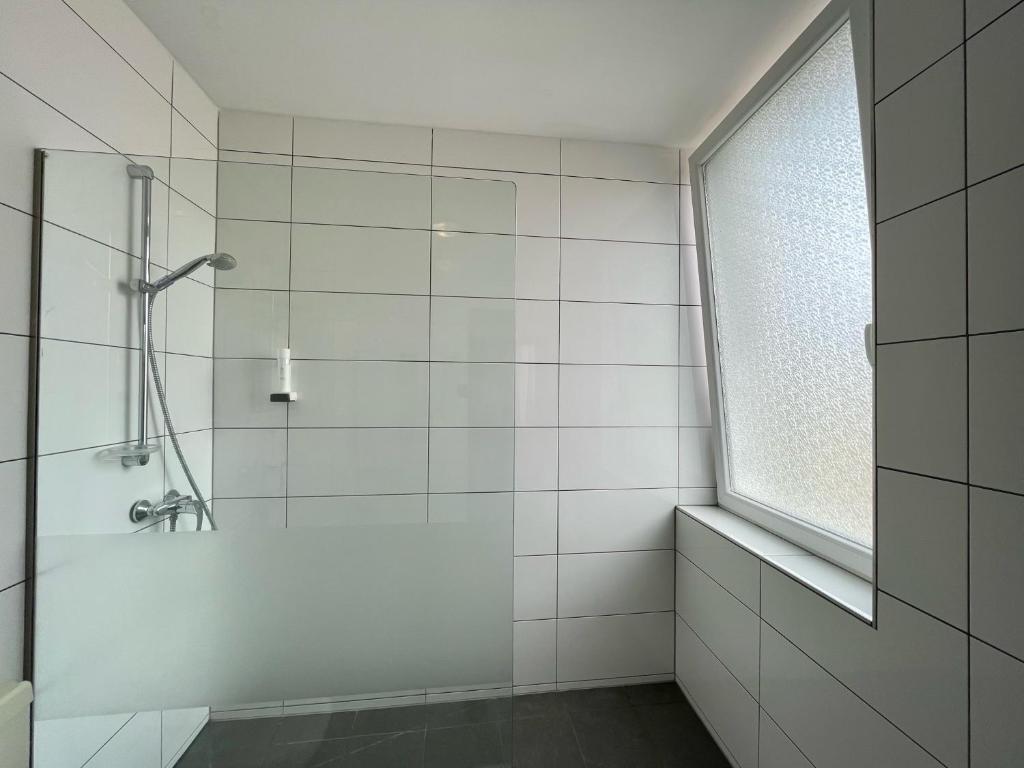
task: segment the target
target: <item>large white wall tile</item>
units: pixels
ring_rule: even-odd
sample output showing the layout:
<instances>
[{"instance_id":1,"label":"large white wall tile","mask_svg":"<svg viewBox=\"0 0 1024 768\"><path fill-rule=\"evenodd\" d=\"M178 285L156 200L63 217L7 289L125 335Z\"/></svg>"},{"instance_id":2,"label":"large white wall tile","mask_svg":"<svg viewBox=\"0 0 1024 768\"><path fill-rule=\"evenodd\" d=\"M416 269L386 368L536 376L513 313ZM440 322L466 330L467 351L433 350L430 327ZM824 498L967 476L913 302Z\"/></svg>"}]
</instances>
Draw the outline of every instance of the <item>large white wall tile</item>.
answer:
<instances>
[{"instance_id":1,"label":"large white wall tile","mask_svg":"<svg viewBox=\"0 0 1024 768\"><path fill-rule=\"evenodd\" d=\"M814 768L794 743L762 709L760 713L758 764L759 768Z\"/></svg>"},{"instance_id":2,"label":"large white wall tile","mask_svg":"<svg viewBox=\"0 0 1024 768\"><path fill-rule=\"evenodd\" d=\"M459 130L435 129L433 139L433 165L444 166L555 174L559 174L559 139L552 138Z\"/></svg>"},{"instance_id":3,"label":"large white wall tile","mask_svg":"<svg viewBox=\"0 0 1024 768\"><path fill-rule=\"evenodd\" d=\"M879 469L877 475L877 579L880 588L917 607L965 630L967 626L967 540L967 486L899 472Z\"/></svg>"},{"instance_id":4,"label":"large white wall tile","mask_svg":"<svg viewBox=\"0 0 1024 768\"><path fill-rule=\"evenodd\" d=\"M427 488L427 430L417 429L302 429L290 430L288 445L288 493L297 496L396 493L425 493Z\"/></svg>"},{"instance_id":5,"label":"large white wall tile","mask_svg":"<svg viewBox=\"0 0 1024 768\"><path fill-rule=\"evenodd\" d=\"M669 306L646 306L623 304L570 303L561 303L561 363L574 363L654 365L677 365L678 308Z\"/></svg>"},{"instance_id":6,"label":"large white wall tile","mask_svg":"<svg viewBox=\"0 0 1024 768\"><path fill-rule=\"evenodd\" d=\"M762 566L762 617L784 636L947 765L967 765L967 639L963 633L880 592L876 605L878 631L771 567Z\"/></svg>"},{"instance_id":7,"label":"large white wall tile","mask_svg":"<svg viewBox=\"0 0 1024 768\"><path fill-rule=\"evenodd\" d=\"M269 396L277 387L277 361L262 359L216 359L214 363L214 426L218 428L245 427L282 428L286 426L287 407L270 401Z\"/></svg>"},{"instance_id":8,"label":"large white wall tile","mask_svg":"<svg viewBox=\"0 0 1024 768\"><path fill-rule=\"evenodd\" d=\"M107 445L134 439L137 407L135 389L139 352L118 348L47 340L43 340L40 345L38 452L42 454L91 446ZM21 406L5 420L10 422L3 432L3 457L20 458L26 454L25 443L27 432L25 407ZM15 361L12 370L17 371L17 361L24 360L27 366L28 338L0 336L0 352L5 360ZM26 375L5 377L5 402L27 403L27 368ZM91 404L89 408L81 408L83 402Z\"/></svg>"},{"instance_id":9,"label":"large white wall tile","mask_svg":"<svg viewBox=\"0 0 1024 768\"><path fill-rule=\"evenodd\" d=\"M171 156L175 158L183 158L200 159L211 162L216 170L217 149L188 119L175 109L172 114L171 127ZM215 192L215 187L209 191Z\"/></svg>"},{"instance_id":10,"label":"large white wall tile","mask_svg":"<svg viewBox=\"0 0 1024 768\"><path fill-rule=\"evenodd\" d=\"M153 88L170 101L173 59L156 37L124 3L107 0L70 0L67 4L147 81Z\"/></svg>"},{"instance_id":11,"label":"large white wall tile","mask_svg":"<svg viewBox=\"0 0 1024 768\"><path fill-rule=\"evenodd\" d=\"M287 431L280 429L217 429L214 440L214 460L216 467L214 493L216 497L277 497L286 495L287 484L286 475L289 441Z\"/></svg>"},{"instance_id":12,"label":"large white wall tile","mask_svg":"<svg viewBox=\"0 0 1024 768\"><path fill-rule=\"evenodd\" d=\"M759 618L756 614L681 554L675 554L675 601L677 614L754 698L758 697L759 675Z\"/></svg>"},{"instance_id":13,"label":"large white wall tile","mask_svg":"<svg viewBox=\"0 0 1024 768\"><path fill-rule=\"evenodd\" d=\"M972 337L969 344L970 398L969 417L970 479L972 483L1024 494L1024 403L1020 395L1024 388L1024 330L1013 333L997 334Z\"/></svg>"},{"instance_id":14,"label":"large white wall tile","mask_svg":"<svg viewBox=\"0 0 1024 768\"><path fill-rule=\"evenodd\" d=\"M434 427L513 427L514 415L514 376L512 363L430 363L430 425Z\"/></svg>"},{"instance_id":15,"label":"large white wall tile","mask_svg":"<svg viewBox=\"0 0 1024 768\"><path fill-rule=\"evenodd\" d=\"M430 355L432 360L479 362L511 362L515 359L516 317L516 308L514 300L434 297L430 301Z\"/></svg>"},{"instance_id":16,"label":"large white wall tile","mask_svg":"<svg viewBox=\"0 0 1024 768\"><path fill-rule=\"evenodd\" d=\"M221 219L217 224L217 251L231 253L239 263L235 269L215 272L216 287L284 290L289 288L290 225L282 222L264 222Z\"/></svg>"},{"instance_id":17,"label":"large white wall tile","mask_svg":"<svg viewBox=\"0 0 1024 768\"><path fill-rule=\"evenodd\" d=\"M24 598L25 589L23 583L0 591L0 675L6 680L20 680L24 678L23 670Z\"/></svg>"},{"instance_id":18,"label":"large white wall tile","mask_svg":"<svg viewBox=\"0 0 1024 768\"><path fill-rule=\"evenodd\" d=\"M138 346L138 329L135 321L138 311L138 295L127 292L125 288L129 281L141 277L141 262L133 256L46 223L43 227L43 249L39 322L39 333L44 337L118 346ZM161 312L154 312L154 336L162 341L164 326ZM23 285L25 297L32 295L27 285ZM160 270L153 269L154 277L162 274ZM28 323L28 310L25 306L25 322Z\"/></svg>"},{"instance_id":19,"label":"large white wall tile","mask_svg":"<svg viewBox=\"0 0 1024 768\"><path fill-rule=\"evenodd\" d=\"M214 288L189 279L179 281L156 301L156 309L159 309L161 303L166 302L167 319L166 344L167 351L202 356L211 356L214 348Z\"/></svg>"},{"instance_id":20,"label":"large white wall tile","mask_svg":"<svg viewBox=\"0 0 1024 768\"><path fill-rule=\"evenodd\" d=\"M967 365L966 344L962 338L878 346L876 354L876 430L876 457L878 465L956 480L965 480L967 469Z\"/></svg>"},{"instance_id":21,"label":"large white wall tile","mask_svg":"<svg viewBox=\"0 0 1024 768\"><path fill-rule=\"evenodd\" d=\"M681 618L676 620L675 643L675 674L694 703L701 711L737 764L743 768L754 768L757 764L758 738L758 704Z\"/></svg>"},{"instance_id":22,"label":"large white wall tile","mask_svg":"<svg viewBox=\"0 0 1024 768\"><path fill-rule=\"evenodd\" d=\"M679 184L679 150L674 148L635 144L574 140L562 140L561 145L562 173L566 175L635 181L646 181Z\"/></svg>"},{"instance_id":23,"label":"large white wall tile","mask_svg":"<svg viewBox=\"0 0 1024 768\"><path fill-rule=\"evenodd\" d=\"M680 367L679 372L679 426L684 427L711 427L711 413L709 395L709 386L706 367Z\"/></svg>"},{"instance_id":24,"label":"large white wall tile","mask_svg":"<svg viewBox=\"0 0 1024 768\"><path fill-rule=\"evenodd\" d=\"M967 42L967 181L971 183L1024 163L1024 111L1019 73L1024 66L1024 53L1020 44L1024 31L1024 8L1016 7Z\"/></svg>"},{"instance_id":25,"label":"large white wall tile","mask_svg":"<svg viewBox=\"0 0 1024 768\"><path fill-rule=\"evenodd\" d=\"M221 110L219 117L219 148L229 150L238 150L254 152L292 154L292 124L293 120L290 116L237 110Z\"/></svg>"},{"instance_id":26,"label":"large white wall tile","mask_svg":"<svg viewBox=\"0 0 1024 768\"><path fill-rule=\"evenodd\" d=\"M430 252L431 272L430 291L434 295L511 298L515 295L516 246L517 238L509 235L474 234L455 232L439 232L433 234Z\"/></svg>"},{"instance_id":27,"label":"large white wall tile","mask_svg":"<svg viewBox=\"0 0 1024 768\"><path fill-rule=\"evenodd\" d=\"M965 194L958 193L880 224L877 229L877 324L876 339L880 342L905 341L963 334L966 326L966 269L965 246L966 220Z\"/></svg>"},{"instance_id":28,"label":"large white wall tile","mask_svg":"<svg viewBox=\"0 0 1024 768\"><path fill-rule=\"evenodd\" d=\"M679 212L677 187L670 185L562 177L561 220L562 237L663 243L677 243L679 238Z\"/></svg>"},{"instance_id":29,"label":"large white wall tile","mask_svg":"<svg viewBox=\"0 0 1024 768\"><path fill-rule=\"evenodd\" d=\"M242 498L238 499L222 498L215 501L212 506L219 530L234 531L247 531L272 528L284 528L289 515L286 509L287 505L302 501L298 499L290 500L283 498Z\"/></svg>"},{"instance_id":30,"label":"large white wall tile","mask_svg":"<svg viewBox=\"0 0 1024 768\"><path fill-rule=\"evenodd\" d=\"M163 368L165 390L174 425L178 433L212 428L214 377L213 359L187 355L167 354Z\"/></svg>"},{"instance_id":31,"label":"large white wall tile","mask_svg":"<svg viewBox=\"0 0 1024 768\"><path fill-rule=\"evenodd\" d=\"M838 768L861 768L868 765L889 768L938 768L942 765L896 727L840 683L767 624L762 623L761 706L800 747L803 754L817 766L834 766Z\"/></svg>"},{"instance_id":32,"label":"large white wall tile","mask_svg":"<svg viewBox=\"0 0 1024 768\"><path fill-rule=\"evenodd\" d=\"M26 460L0 462L0 525L5 534L0 541L0 591L25 579L26 515L26 491L27 487Z\"/></svg>"},{"instance_id":33,"label":"large white wall tile","mask_svg":"<svg viewBox=\"0 0 1024 768\"><path fill-rule=\"evenodd\" d=\"M673 588L672 579L674 555L669 549L660 551L608 552L560 555L558 559L558 615L562 618L568 617L669 611L673 609Z\"/></svg>"},{"instance_id":34,"label":"large white wall tile","mask_svg":"<svg viewBox=\"0 0 1024 768\"><path fill-rule=\"evenodd\" d=\"M1010 8L1017 4L1017 0L966 0L966 34L972 35Z\"/></svg>"},{"instance_id":35,"label":"large white wall tile","mask_svg":"<svg viewBox=\"0 0 1024 768\"><path fill-rule=\"evenodd\" d=\"M261 291L218 289L215 293L215 311L213 348L216 357L228 357L275 358L278 350L288 345L289 295L281 291Z\"/></svg>"},{"instance_id":36,"label":"large white wall tile","mask_svg":"<svg viewBox=\"0 0 1024 768\"><path fill-rule=\"evenodd\" d=\"M559 430L554 428L517 428L515 439L515 490L520 491L553 490L558 487L558 452Z\"/></svg>"},{"instance_id":37,"label":"large white wall tile","mask_svg":"<svg viewBox=\"0 0 1024 768\"><path fill-rule=\"evenodd\" d=\"M47 184L43 202L43 215L47 221L134 255L141 255L141 210L142 184L127 177L125 160L120 155L82 152L62 153L47 153L45 168ZM168 190L164 182L167 177L168 159L153 157L138 157L137 161L153 169L156 179L152 185L152 214L151 257L154 264L166 265ZM123 205L111 206L110 200L129 201Z\"/></svg>"},{"instance_id":38,"label":"large white wall tile","mask_svg":"<svg viewBox=\"0 0 1024 768\"><path fill-rule=\"evenodd\" d=\"M397 163L431 164L431 129L427 128L373 123L305 118L296 118L294 122L294 154L299 155L367 160Z\"/></svg>"},{"instance_id":39,"label":"large white wall tile","mask_svg":"<svg viewBox=\"0 0 1024 768\"><path fill-rule=\"evenodd\" d=\"M557 673L559 682L580 681L671 673L673 666L673 614L669 612L558 619Z\"/></svg>"},{"instance_id":40,"label":"large white wall tile","mask_svg":"<svg viewBox=\"0 0 1024 768\"><path fill-rule=\"evenodd\" d=\"M677 429L673 428L628 427L624 428L562 428L559 432L559 487L564 490L582 489L589 490L629 488L659 488L671 486L676 482L675 442Z\"/></svg>"},{"instance_id":41,"label":"large white wall tile","mask_svg":"<svg viewBox=\"0 0 1024 768\"><path fill-rule=\"evenodd\" d=\"M169 199L167 265L170 269L174 269L202 256L214 252L216 237L216 220L212 215L172 190ZM215 270L207 268L192 273L191 279L212 286L215 279Z\"/></svg>"},{"instance_id":42,"label":"large white wall tile","mask_svg":"<svg viewBox=\"0 0 1024 768\"><path fill-rule=\"evenodd\" d=\"M513 627L513 681L515 685L532 685L555 682L556 676L556 620L515 621Z\"/></svg>"},{"instance_id":43,"label":"large white wall tile","mask_svg":"<svg viewBox=\"0 0 1024 768\"><path fill-rule=\"evenodd\" d=\"M694 563L730 593L756 612L760 612L760 561L753 555L739 547L732 541L720 535L683 512L676 511L676 549ZM794 547L787 547L786 554L792 554L799 551Z\"/></svg>"},{"instance_id":44,"label":"large white wall tile","mask_svg":"<svg viewBox=\"0 0 1024 768\"><path fill-rule=\"evenodd\" d=\"M514 431L510 428L443 428L430 430L429 489L431 493L461 493L507 491L513 490L514 454Z\"/></svg>"},{"instance_id":45,"label":"large white wall tile","mask_svg":"<svg viewBox=\"0 0 1024 768\"><path fill-rule=\"evenodd\" d=\"M902 85L961 43L963 38L963 4L957 0L941 0L937 2L926 0L913 0L909 2L879 5L874 14L874 72L875 98L880 98ZM927 17L928 23L922 24L921 19Z\"/></svg>"},{"instance_id":46,"label":"large white wall tile","mask_svg":"<svg viewBox=\"0 0 1024 768\"><path fill-rule=\"evenodd\" d=\"M553 618L556 614L557 556L514 557L514 617L516 621Z\"/></svg>"},{"instance_id":47,"label":"large white wall tile","mask_svg":"<svg viewBox=\"0 0 1024 768\"><path fill-rule=\"evenodd\" d=\"M1024 752L1024 736L1019 725L1024 717L1024 663L978 641L971 640L971 764L974 768L995 768L1006 765Z\"/></svg>"},{"instance_id":48,"label":"large white wall tile","mask_svg":"<svg viewBox=\"0 0 1024 768\"><path fill-rule=\"evenodd\" d=\"M170 104L98 35L82 22L70 7L55 0L13 0L5 5L5 21L0 32L0 71L48 103L59 106L62 112L118 150L127 154L168 155L170 143Z\"/></svg>"},{"instance_id":49,"label":"large white wall tile","mask_svg":"<svg viewBox=\"0 0 1024 768\"><path fill-rule=\"evenodd\" d=\"M559 214L560 197L558 177L549 175L466 169L449 169L434 167L433 172L435 176L474 179L487 179L515 183L515 230L518 235L558 238L560 233Z\"/></svg>"},{"instance_id":50,"label":"large white wall tile","mask_svg":"<svg viewBox=\"0 0 1024 768\"><path fill-rule=\"evenodd\" d=\"M428 229L430 218L430 181L428 177L418 175L307 168L295 168L293 174L292 216L296 222Z\"/></svg>"},{"instance_id":51,"label":"large white wall tile","mask_svg":"<svg viewBox=\"0 0 1024 768\"><path fill-rule=\"evenodd\" d=\"M528 237L522 236L516 238L515 271L515 294L516 298L555 300L559 298L560 239L546 237Z\"/></svg>"},{"instance_id":52,"label":"large white wall tile","mask_svg":"<svg viewBox=\"0 0 1024 768\"><path fill-rule=\"evenodd\" d=\"M308 360L298 360L293 363L293 386L298 392L298 400L288 406L289 427L427 427L428 365L422 362L400 362Z\"/></svg>"},{"instance_id":53,"label":"large white wall tile","mask_svg":"<svg viewBox=\"0 0 1024 768\"><path fill-rule=\"evenodd\" d=\"M291 250L291 290L298 290L409 294L426 294L430 292L430 242L428 232L362 227L307 225L294 225L292 229Z\"/></svg>"},{"instance_id":54,"label":"large white wall tile","mask_svg":"<svg viewBox=\"0 0 1024 768\"><path fill-rule=\"evenodd\" d=\"M293 497L288 500L288 527L380 526L427 523L428 498L426 494L389 494L383 495L309 497Z\"/></svg>"},{"instance_id":55,"label":"large white wall tile","mask_svg":"<svg viewBox=\"0 0 1024 768\"><path fill-rule=\"evenodd\" d=\"M513 183L496 180L432 177L432 228L443 231L506 234L516 234L516 189Z\"/></svg>"},{"instance_id":56,"label":"large white wall tile","mask_svg":"<svg viewBox=\"0 0 1024 768\"><path fill-rule=\"evenodd\" d=\"M680 366L707 366L707 360L705 346L702 310L700 306L682 306L679 311L679 342L678 361Z\"/></svg>"},{"instance_id":57,"label":"large white wall tile","mask_svg":"<svg viewBox=\"0 0 1024 768\"><path fill-rule=\"evenodd\" d=\"M970 494L970 606L971 631L974 635L1024 659L1024 619L1017 607L1018 596L1024 586L1024 560L1020 555L1020 543L1024 534L1024 497L972 487Z\"/></svg>"},{"instance_id":58,"label":"large white wall tile","mask_svg":"<svg viewBox=\"0 0 1024 768\"><path fill-rule=\"evenodd\" d=\"M710 428L685 427L678 430L678 484L680 488L692 487L707 488L715 486L715 469Z\"/></svg>"},{"instance_id":59,"label":"large white wall tile","mask_svg":"<svg viewBox=\"0 0 1024 768\"><path fill-rule=\"evenodd\" d=\"M692 245L680 245L680 285L679 290L680 304L697 306L701 305L699 280L698 257L696 246Z\"/></svg>"},{"instance_id":60,"label":"large white wall tile","mask_svg":"<svg viewBox=\"0 0 1024 768\"><path fill-rule=\"evenodd\" d=\"M229 218L280 221L289 221L291 208L292 168L282 166L231 162L220 162L218 173L218 198L217 209L220 217Z\"/></svg>"},{"instance_id":61,"label":"large white wall tile","mask_svg":"<svg viewBox=\"0 0 1024 768\"><path fill-rule=\"evenodd\" d=\"M427 297L315 293L297 293L292 294L290 337L293 357L359 360L427 360L429 301Z\"/></svg>"},{"instance_id":62,"label":"large white wall tile","mask_svg":"<svg viewBox=\"0 0 1024 768\"><path fill-rule=\"evenodd\" d=\"M558 302L549 301L517 300L515 304L515 360L519 363L557 363L559 359L559 329L560 307Z\"/></svg>"},{"instance_id":63,"label":"large white wall tile","mask_svg":"<svg viewBox=\"0 0 1024 768\"><path fill-rule=\"evenodd\" d=\"M33 220L29 214L0 205L0 234L3 244L4 281L0 285L0 333L8 333L26 335L30 332L30 324L32 272L32 236ZM48 264L45 260L42 268L47 269Z\"/></svg>"},{"instance_id":64,"label":"large white wall tile","mask_svg":"<svg viewBox=\"0 0 1024 768\"><path fill-rule=\"evenodd\" d=\"M1024 283L1024 260L1019 258L1021 244L1024 240L1024 226L1017 203L1024 197L1024 168L1020 168L968 189L968 212L970 223L968 248L969 258L969 328L972 333L1010 330L1024 328L1024 311L1017 288Z\"/></svg>"},{"instance_id":65,"label":"large white wall tile","mask_svg":"<svg viewBox=\"0 0 1024 768\"><path fill-rule=\"evenodd\" d=\"M179 62L175 62L172 101L174 108L187 118L213 145L217 146L218 134L218 108L189 73L183 68Z\"/></svg>"},{"instance_id":66,"label":"large white wall tile","mask_svg":"<svg viewBox=\"0 0 1024 768\"><path fill-rule=\"evenodd\" d=\"M514 554L518 556L523 555L540 555L555 554L558 550L560 511L558 493L551 491L515 493L514 518Z\"/></svg>"},{"instance_id":67,"label":"large white wall tile","mask_svg":"<svg viewBox=\"0 0 1024 768\"><path fill-rule=\"evenodd\" d=\"M558 404L559 366L547 364L515 364L515 422L517 426L525 427L546 426L558 426Z\"/></svg>"},{"instance_id":68,"label":"large white wall tile","mask_svg":"<svg viewBox=\"0 0 1024 768\"><path fill-rule=\"evenodd\" d=\"M561 300L665 304L678 304L679 248L674 245L611 242L591 240L567 240L562 243L561 260Z\"/></svg>"},{"instance_id":69,"label":"large white wall tile","mask_svg":"<svg viewBox=\"0 0 1024 768\"><path fill-rule=\"evenodd\" d=\"M964 57L961 49L944 58L877 106L875 110L876 198L876 218L882 220L955 191L964 185Z\"/></svg>"},{"instance_id":70,"label":"large white wall tile","mask_svg":"<svg viewBox=\"0 0 1024 768\"><path fill-rule=\"evenodd\" d=\"M678 368L662 366L574 365L565 367L560 371L559 390L559 422L561 426L673 426L678 423L677 402Z\"/></svg>"},{"instance_id":71,"label":"large white wall tile","mask_svg":"<svg viewBox=\"0 0 1024 768\"><path fill-rule=\"evenodd\" d=\"M6 78L0 78L0 109L6 117L0 126L0 163L6 171L0 178L0 201L27 213L33 212L35 148L59 148L98 152L111 151L101 141L62 115L55 109Z\"/></svg>"},{"instance_id":72,"label":"large white wall tile","mask_svg":"<svg viewBox=\"0 0 1024 768\"><path fill-rule=\"evenodd\" d=\"M620 550L650 550L671 548L673 544L673 511L676 495L674 489L661 489L578 491L564 491L559 493L558 514L558 545L560 553L606 552Z\"/></svg>"}]
</instances>

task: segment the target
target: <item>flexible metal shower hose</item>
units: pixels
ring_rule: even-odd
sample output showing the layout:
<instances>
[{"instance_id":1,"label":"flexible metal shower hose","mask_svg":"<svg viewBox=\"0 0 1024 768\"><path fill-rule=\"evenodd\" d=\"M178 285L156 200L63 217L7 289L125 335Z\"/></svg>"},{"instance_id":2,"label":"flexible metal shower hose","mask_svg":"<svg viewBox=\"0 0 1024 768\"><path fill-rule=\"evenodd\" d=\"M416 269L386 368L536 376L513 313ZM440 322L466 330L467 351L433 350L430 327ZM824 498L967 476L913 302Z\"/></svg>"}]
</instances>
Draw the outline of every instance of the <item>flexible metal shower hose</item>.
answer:
<instances>
[{"instance_id":1,"label":"flexible metal shower hose","mask_svg":"<svg viewBox=\"0 0 1024 768\"><path fill-rule=\"evenodd\" d=\"M154 348L152 332L153 327L152 316L153 307L157 294L146 294L148 322L148 333L147 344L154 385L158 396L167 431L170 437L175 452L193 493L193 497L198 508L196 512L196 529L201 531L204 515L208 518L212 530L217 530L216 522L201 492L180 446L167 403L166 396L160 373ZM175 515L171 518L171 531L175 528Z\"/></svg>"}]
</instances>

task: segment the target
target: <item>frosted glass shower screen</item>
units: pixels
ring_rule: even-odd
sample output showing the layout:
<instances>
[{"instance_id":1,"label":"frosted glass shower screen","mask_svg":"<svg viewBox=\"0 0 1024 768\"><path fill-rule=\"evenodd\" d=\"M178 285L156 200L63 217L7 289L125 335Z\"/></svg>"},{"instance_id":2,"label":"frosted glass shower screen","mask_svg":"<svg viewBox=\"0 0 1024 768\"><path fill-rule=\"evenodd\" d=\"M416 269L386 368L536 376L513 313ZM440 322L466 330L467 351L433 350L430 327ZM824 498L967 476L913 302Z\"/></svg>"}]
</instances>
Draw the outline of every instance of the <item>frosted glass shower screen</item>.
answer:
<instances>
[{"instance_id":1,"label":"frosted glass shower screen","mask_svg":"<svg viewBox=\"0 0 1024 768\"><path fill-rule=\"evenodd\" d=\"M811 55L711 156L703 167L706 226L720 382L722 448L728 491L759 506L806 523L861 546L872 546L872 373L865 351L864 326L872 321L872 257L853 44L848 20Z\"/></svg>"},{"instance_id":2,"label":"frosted glass shower screen","mask_svg":"<svg viewBox=\"0 0 1024 768\"><path fill-rule=\"evenodd\" d=\"M33 647L36 721L199 707L321 706L427 694L505 696L512 686L515 186L510 182L306 168L306 191L332 215L364 215L347 201L398 188L397 205L420 216L387 228L357 219L353 228L306 218L321 244L318 279L345 275L347 292L293 290L292 304L322 302L314 333L301 340L291 315L297 407L268 401L277 382L271 341L235 380L228 409L214 399L210 386L213 306L213 269L196 272L159 295L153 311L156 356L183 447L206 497L213 498L213 447L226 435L217 463L222 471L234 460L244 492L272 471L288 474L290 497L225 492L211 502L221 528L197 530L186 514L172 527L166 518L132 522L128 511L138 499L160 500L171 490L189 492L150 388L150 440L159 446L146 465L125 468L112 450L136 440L137 330L140 224L140 185L125 173L129 160L117 154L47 151L42 157L42 219L39 248L39 348ZM153 276L212 250L213 219L169 187L167 158L138 158L153 168ZM377 322L365 307L384 300L405 309L388 315L390 339L421 345L397 362L381 351L371 325L360 347L334 345L334 360L317 360L313 354L353 325ZM398 274L391 295L360 281L374 258L394 255L334 245L352 235L378 235L411 266ZM286 464L275 464L229 439L285 441L284 410L291 407ZM259 280L260 251L254 245L232 248L239 275ZM270 303L245 315L252 328L270 327ZM276 429L251 427L267 414L281 417ZM488 299L458 297L466 284ZM481 398L489 409L485 428L477 411ZM215 417L234 428L211 431ZM422 275L416 296L405 285Z\"/></svg>"}]
</instances>

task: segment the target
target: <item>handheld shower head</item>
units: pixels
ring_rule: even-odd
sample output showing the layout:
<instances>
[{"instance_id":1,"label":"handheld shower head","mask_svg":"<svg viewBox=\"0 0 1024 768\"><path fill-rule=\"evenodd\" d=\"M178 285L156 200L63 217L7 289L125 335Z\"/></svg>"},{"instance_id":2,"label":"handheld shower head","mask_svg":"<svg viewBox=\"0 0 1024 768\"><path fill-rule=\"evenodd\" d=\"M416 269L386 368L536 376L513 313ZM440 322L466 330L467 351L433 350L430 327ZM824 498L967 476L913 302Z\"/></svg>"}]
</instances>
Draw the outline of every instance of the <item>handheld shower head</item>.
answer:
<instances>
[{"instance_id":1,"label":"handheld shower head","mask_svg":"<svg viewBox=\"0 0 1024 768\"><path fill-rule=\"evenodd\" d=\"M196 258L154 282L141 287L144 292L155 294L169 287L182 278L190 274L203 265L208 265L218 270L231 270L237 266L237 259L228 253L213 253Z\"/></svg>"}]
</instances>

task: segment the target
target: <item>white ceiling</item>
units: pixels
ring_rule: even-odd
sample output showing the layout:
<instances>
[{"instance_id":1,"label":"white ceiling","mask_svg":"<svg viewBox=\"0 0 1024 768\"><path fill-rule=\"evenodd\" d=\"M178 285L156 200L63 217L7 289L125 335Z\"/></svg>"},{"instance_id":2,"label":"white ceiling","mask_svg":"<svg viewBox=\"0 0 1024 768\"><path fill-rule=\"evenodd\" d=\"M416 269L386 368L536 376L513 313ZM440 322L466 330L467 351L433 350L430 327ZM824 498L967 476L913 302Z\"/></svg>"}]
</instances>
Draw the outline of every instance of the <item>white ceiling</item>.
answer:
<instances>
[{"instance_id":1,"label":"white ceiling","mask_svg":"<svg viewBox=\"0 0 1024 768\"><path fill-rule=\"evenodd\" d=\"M324 117L529 134L695 146L825 4L824 0L126 0L220 107Z\"/></svg>"}]
</instances>

